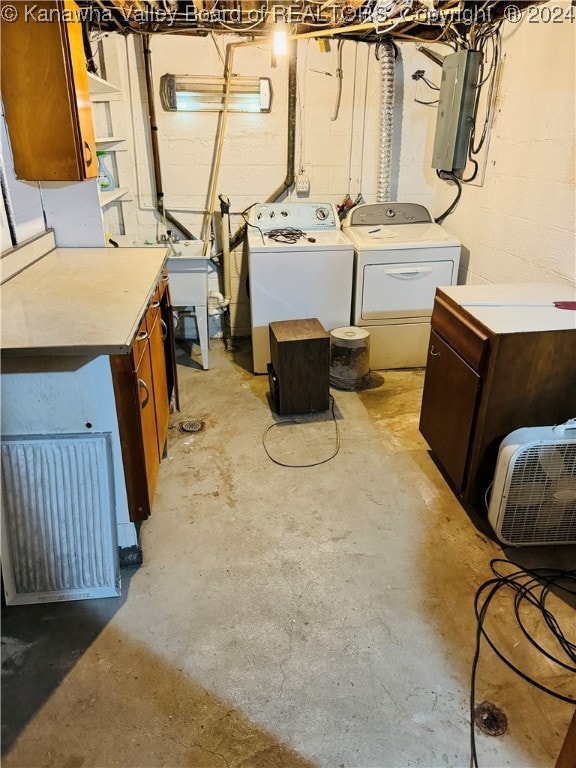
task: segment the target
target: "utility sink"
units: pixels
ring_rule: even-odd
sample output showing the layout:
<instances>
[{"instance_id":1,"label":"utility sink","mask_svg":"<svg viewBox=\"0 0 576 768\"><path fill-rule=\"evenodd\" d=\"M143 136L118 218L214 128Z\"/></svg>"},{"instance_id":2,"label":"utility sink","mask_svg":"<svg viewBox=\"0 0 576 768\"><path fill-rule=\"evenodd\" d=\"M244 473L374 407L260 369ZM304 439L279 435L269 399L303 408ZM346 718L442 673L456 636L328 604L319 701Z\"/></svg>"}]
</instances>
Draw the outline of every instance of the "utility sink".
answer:
<instances>
[{"instance_id":1,"label":"utility sink","mask_svg":"<svg viewBox=\"0 0 576 768\"><path fill-rule=\"evenodd\" d=\"M180 241L172 244L167 260L167 264L170 281L171 304L176 307L207 305L208 283L208 268L209 256L203 256L203 241L194 240L192 241Z\"/></svg>"},{"instance_id":2,"label":"utility sink","mask_svg":"<svg viewBox=\"0 0 576 768\"><path fill-rule=\"evenodd\" d=\"M209 256L203 256L203 241L198 240L182 241L171 244L167 262L169 277L170 294L172 307L179 309L192 308L185 314L191 314L195 317L202 356L202 365L204 369L208 369L208 278Z\"/></svg>"}]
</instances>

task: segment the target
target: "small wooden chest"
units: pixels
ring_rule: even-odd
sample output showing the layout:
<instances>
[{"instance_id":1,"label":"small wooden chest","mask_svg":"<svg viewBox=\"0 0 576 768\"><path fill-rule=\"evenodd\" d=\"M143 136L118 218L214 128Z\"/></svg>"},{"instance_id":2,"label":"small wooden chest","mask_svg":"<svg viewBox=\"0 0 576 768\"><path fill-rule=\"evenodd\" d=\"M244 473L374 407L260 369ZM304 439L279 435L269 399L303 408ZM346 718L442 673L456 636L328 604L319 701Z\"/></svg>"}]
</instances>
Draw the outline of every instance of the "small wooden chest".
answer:
<instances>
[{"instance_id":1,"label":"small wooden chest","mask_svg":"<svg viewBox=\"0 0 576 768\"><path fill-rule=\"evenodd\" d=\"M276 412L280 414L307 413L327 410L329 406L330 346L330 337L317 318L303 319L273 322L269 324L271 359L269 370L270 389Z\"/></svg>"}]
</instances>

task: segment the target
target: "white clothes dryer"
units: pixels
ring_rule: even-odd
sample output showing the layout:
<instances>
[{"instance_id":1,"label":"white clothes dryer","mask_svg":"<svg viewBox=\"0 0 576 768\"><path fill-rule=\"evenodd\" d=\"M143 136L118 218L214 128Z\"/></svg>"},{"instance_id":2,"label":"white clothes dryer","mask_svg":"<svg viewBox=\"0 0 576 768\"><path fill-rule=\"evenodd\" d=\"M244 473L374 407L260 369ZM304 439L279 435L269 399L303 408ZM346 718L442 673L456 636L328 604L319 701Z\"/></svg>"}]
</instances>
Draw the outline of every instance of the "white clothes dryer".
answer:
<instances>
[{"instance_id":1,"label":"white clothes dryer","mask_svg":"<svg viewBox=\"0 0 576 768\"><path fill-rule=\"evenodd\" d=\"M296 319L317 318L327 331L350 323L351 314L354 247L341 231L339 218L333 205L328 203L284 202L255 205L250 212L247 232L253 363L254 373L266 373L270 361L269 322Z\"/></svg>"},{"instance_id":2,"label":"white clothes dryer","mask_svg":"<svg viewBox=\"0 0 576 768\"><path fill-rule=\"evenodd\" d=\"M374 370L425 366L430 330L430 320L436 287L457 284L461 247L460 242L434 221L425 207L415 203L386 203L359 205L349 213L343 224L343 231L355 245L355 261L352 321L354 325L366 327L370 332L370 368Z\"/></svg>"}]
</instances>

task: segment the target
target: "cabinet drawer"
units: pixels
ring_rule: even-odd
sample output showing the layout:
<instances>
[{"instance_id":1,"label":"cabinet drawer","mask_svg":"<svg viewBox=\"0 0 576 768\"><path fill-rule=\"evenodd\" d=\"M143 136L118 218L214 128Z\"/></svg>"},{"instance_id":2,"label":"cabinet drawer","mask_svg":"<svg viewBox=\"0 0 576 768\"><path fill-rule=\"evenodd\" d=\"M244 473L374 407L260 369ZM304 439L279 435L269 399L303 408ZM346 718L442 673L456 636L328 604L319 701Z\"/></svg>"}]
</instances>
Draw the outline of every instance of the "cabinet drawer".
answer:
<instances>
[{"instance_id":1,"label":"cabinet drawer","mask_svg":"<svg viewBox=\"0 0 576 768\"><path fill-rule=\"evenodd\" d=\"M142 320L132 345L132 352L134 369L136 369L139 365L144 352L148 343L148 335L146 315Z\"/></svg>"},{"instance_id":2,"label":"cabinet drawer","mask_svg":"<svg viewBox=\"0 0 576 768\"><path fill-rule=\"evenodd\" d=\"M440 297L436 297L431 321L432 329L441 337L476 371L481 371L484 360L488 347L488 336L466 319L458 314Z\"/></svg>"},{"instance_id":3,"label":"cabinet drawer","mask_svg":"<svg viewBox=\"0 0 576 768\"><path fill-rule=\"evenodd\" d=\"M156 292L152 298L145 316L146 327L149 337L155 324L159 321L161 310L161 305L160 301L157 296Z\"/></svg>"}]
</instances>

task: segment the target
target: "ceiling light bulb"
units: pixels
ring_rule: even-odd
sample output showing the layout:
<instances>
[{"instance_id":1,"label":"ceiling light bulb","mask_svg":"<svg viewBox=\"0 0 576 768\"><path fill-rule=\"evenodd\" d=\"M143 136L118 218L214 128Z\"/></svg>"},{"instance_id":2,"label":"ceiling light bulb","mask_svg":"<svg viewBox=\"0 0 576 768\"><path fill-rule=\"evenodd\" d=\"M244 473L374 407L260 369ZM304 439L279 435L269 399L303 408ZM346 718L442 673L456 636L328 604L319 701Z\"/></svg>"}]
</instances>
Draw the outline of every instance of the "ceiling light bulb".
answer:
<instances>
[{"instance_id":1,"label":"ceiling light bulb","mask_svg":"<svg viewBox=\"0 0 576 768\"><path fill-rule=\"evenodd\" d=\"M273 39L273 52L277 55L285 55L287 51L288 30L286 25L277 23L274 28Z\"/></svg>"}]
</instances>

